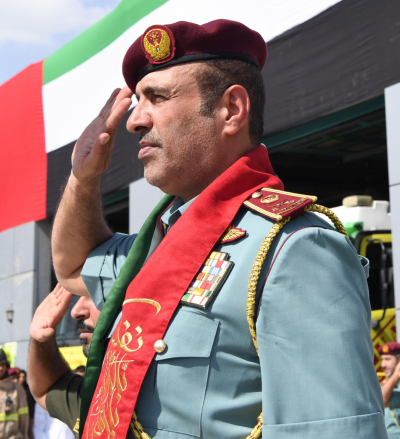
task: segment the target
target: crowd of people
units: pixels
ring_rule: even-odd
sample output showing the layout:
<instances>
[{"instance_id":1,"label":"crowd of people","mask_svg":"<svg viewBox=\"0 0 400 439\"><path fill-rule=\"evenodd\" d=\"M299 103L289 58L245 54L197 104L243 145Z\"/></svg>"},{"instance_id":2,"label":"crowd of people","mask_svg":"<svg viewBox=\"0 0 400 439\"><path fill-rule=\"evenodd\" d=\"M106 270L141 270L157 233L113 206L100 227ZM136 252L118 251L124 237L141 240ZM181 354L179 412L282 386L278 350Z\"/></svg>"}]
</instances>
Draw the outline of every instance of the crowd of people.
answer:
<instances>
[{"instance_id":1,"label":"crowd of people","mask_svg":"<svg viewBox=\"0 0 400 439\"><path fill-rule=\"evenodd\" d=\"M0 348L0 375L3 374L0 378L0 399L4 404L4 413L0 413L0 439L74 439L74 435L66 424L57 419L50 416L47 411L40 406L35 400L30 390L27 380L27 372L17 367L8 368L9 364L4 350ZM85 372L85 366L81 365L72 372L84 377Z\"/></svg>"},{"instance_id":2,"label":"crowd of people","mask_svg":"<svg viewBox=\"0 0 400 439\"><path fill-rule=\"evenodd\" d=\"M100 113L76 142L72 159L72 170L55 216L52 235L52 257L59 284L36 309L30 329L31 341L28 360L29 387L36 402L32 433L39 436L40 427L53 423L48 416L64 422L76 437L92 438L181 439L197 437L210 439L262 437L312 439L386 439L385 406L392 410L400 374L396 366L387 369L388 380L380 388L372 358L371 315L367 286L368 260L357 255L340 221L312 197L283 191L283 182L276 176L262 141L265 93L261 71L268 55L262 35L237 22L218 20L202 25L186 22L151 26L129 48L122 67L127 86L114 92ZM113 234L102 216L101 177L109 166L117 129L132 104L133 91L139 101L127 120L128 132L140 134L139 159L143 162L147 181L167 193L144 224L138 235ZM27 438L30 423L26 392L8 373L4 355L0 384L3 439ZM90 352L86 377L72 372L58 350L55 334L74 294L81 296L71 313L79 322L84 352ZM336 230L312 212L325 213L333 220ZM392 356L397 350L389 345L382 351Z\"/></svg>"}]
</instances>

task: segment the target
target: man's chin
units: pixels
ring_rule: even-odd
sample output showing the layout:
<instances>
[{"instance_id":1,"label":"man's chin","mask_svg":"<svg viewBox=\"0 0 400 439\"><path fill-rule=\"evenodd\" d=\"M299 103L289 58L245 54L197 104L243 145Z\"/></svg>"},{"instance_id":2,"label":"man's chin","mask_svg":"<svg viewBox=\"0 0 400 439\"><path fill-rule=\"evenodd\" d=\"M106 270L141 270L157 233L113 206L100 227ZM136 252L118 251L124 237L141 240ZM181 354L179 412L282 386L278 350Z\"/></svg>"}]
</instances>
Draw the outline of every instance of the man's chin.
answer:
<instances>
[{"instance_id":1,"label":"man's chin","mask_svg":"<svg viewBox=\"0 0 400 439\"><path fill-rule=\"evenodd\" d=\"M85 357L88 357L89 351L89 349L90 345L87 345L83 346L83 353Z\"/></svg>"},{"instance_id":2,"label":"man's chin","mask_svg":"<svg viewBox=\"0 0 400 439\"><path fill-rule=\"evenodd\" d=\"M81 338L83 339L80 339L82 346L82 350L85 357L88 357L89 352L90 344L86 338Z\"/></svg>"}]
</instances>

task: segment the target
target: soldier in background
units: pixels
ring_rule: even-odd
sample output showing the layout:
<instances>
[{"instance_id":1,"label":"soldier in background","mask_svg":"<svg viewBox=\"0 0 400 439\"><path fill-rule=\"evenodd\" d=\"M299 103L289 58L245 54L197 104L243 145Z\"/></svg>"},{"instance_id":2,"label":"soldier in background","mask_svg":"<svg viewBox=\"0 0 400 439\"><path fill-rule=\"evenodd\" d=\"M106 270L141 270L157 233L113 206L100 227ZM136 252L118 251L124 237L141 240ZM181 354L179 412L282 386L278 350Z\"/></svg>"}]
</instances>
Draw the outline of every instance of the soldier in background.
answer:
<instances>
[{"instance_id":1,"label":"soldier in background","mask_svg":"<svg viewBox=\"0 0 400 439\"><path fill-rule=\"evenodd\" d=\"M50 416L64 423L78 436L80 403L84 377L76 372L72 371L59 352L55 337L56 326L61 322L68 309L72 295L58 283L55 288L47 297L36 310L30 327L31 343L28 358L28 368L32 393L38 404L37 408L44 418L43 409L48 410ZM87 357L89 350L92 334L100 314L90 297L81 297L71 311L71 316L78 321L78 328L81 332L80 339L83 346L83 352ZM54 362L46 362L42 353L45 351L52 354L54 358ZM56 423L50 427L55 428Z\"/></svg>"},{"instance_id":2,"label":"soldier in background","mask_svg":"<svg viewBox=\"0 0 400 439\"><path fill-rule=\"evenodd\" d=\"M400 379L400 343L396 342L388 342L378 349L378 351L381 356L382 361L381 366L385 373L386 379L382 385L382 391L385 408L385 422L389 439L400 439L400 387L399 383Z\"/></svg>"}]
</instances>

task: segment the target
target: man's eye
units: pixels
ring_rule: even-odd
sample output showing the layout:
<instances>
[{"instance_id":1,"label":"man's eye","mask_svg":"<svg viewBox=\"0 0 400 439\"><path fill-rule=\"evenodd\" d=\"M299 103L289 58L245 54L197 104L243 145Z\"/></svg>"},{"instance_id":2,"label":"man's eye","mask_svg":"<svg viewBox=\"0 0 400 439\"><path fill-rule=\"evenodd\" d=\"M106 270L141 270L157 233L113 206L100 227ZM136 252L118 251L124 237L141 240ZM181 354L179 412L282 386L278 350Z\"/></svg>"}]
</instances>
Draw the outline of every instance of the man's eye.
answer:
<instances>
[{"instance_id":1,"label":"man's eye","mask_svg":"<svg viewBox=\"0 0 400 439\"><path fill-rule=\"evenodd\" d=\"M153 95L152 99L153 100L151 101L155 103L163 101L165 98L164 96L160 95Z\"/></svg>"}]
</instances>

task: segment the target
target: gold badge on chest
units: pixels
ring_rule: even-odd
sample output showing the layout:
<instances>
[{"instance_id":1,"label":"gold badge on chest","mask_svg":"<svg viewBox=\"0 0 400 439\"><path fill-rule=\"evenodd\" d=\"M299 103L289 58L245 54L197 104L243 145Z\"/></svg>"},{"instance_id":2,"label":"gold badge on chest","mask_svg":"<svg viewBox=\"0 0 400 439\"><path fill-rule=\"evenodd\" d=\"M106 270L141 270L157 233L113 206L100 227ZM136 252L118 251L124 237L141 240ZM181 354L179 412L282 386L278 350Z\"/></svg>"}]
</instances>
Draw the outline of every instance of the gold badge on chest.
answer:
<instances>
[{"instance_id":1,"label":"gold badge on chest","mask_svg":"<svg viewBox=\"0 0 400 439\"><path fill-rule=\"evenodd\" d=\"M229 274L234 266L234 262L229 261L229 256L227 253L217 252L213 251L209 256L203 265L181 300L181 304L196 307L202 309L206 309L215 298L221 289Z\"/></svg>"},{"instance_id":2,"label":"gold badge on chest","mask_svg":"<svg viewBox=\"0 0 400 439\"><path fill-rule=\"evenodd\" d=\"M236 228L232 223L226 230L218 242L218 243L222 244L226 244L226 243L235 241L245 236L246 236L246 231L240 228Z\"/></svg>"}]
</instances>

